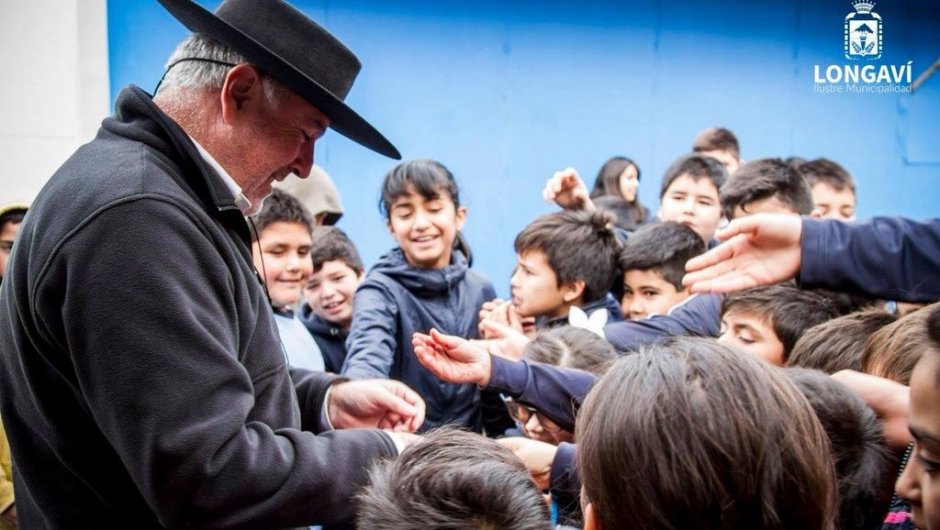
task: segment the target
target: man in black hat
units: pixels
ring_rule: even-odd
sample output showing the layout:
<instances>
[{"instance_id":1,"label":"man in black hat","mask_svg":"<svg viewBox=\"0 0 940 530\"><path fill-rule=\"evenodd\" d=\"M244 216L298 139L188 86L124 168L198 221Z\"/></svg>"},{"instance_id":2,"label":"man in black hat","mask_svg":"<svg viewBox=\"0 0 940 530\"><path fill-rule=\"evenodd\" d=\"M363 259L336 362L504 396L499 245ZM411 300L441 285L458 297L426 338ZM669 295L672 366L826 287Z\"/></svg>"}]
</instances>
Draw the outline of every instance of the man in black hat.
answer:
<instances>
[{"instance_id":1,"label":"man in black hat","mask_svg":"<svg viewBox=\"0 0 940 530\"><path fill-rule=\"evenodd\" d=\"M115 116L104 121L96 138L76 152L46 184L23 223L0 292L0 401L16 465L17 510L23 527L74 528L113 527L284 527L352 520L353 497L374 458L394 455L407 439L401 431L414 431L423 420L424 405L419 396L400 383L385 381L349 382L327 374L288 370L264 288L252 265L249 228L244 215L257 210L275 181L292 172L305 177L311 169L314 142L330 127L375 151L398 158L395 147L343 103L360 66L354 55L323 29L280 0L228 0L213 14L187 0L160 0L170 12L196 33L177 48L155 97L132 85L118 96ZM385 429L336 430L332 428L377 427Z\"/></svg>"}]
</instances>

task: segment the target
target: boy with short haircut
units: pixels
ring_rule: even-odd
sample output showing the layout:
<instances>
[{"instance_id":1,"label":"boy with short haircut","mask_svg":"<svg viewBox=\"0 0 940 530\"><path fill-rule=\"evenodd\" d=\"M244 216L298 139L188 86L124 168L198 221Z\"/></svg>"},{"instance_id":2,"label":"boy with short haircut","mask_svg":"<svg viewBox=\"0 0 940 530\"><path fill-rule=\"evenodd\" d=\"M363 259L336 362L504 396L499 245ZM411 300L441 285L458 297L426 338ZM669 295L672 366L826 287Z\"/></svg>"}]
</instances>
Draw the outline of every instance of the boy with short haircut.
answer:
<instances>
[{"instance_id":1,"label":"boy with short haircut","mask_svg":"<svg viewBox=\"0 0 940 530\"><path fill-rule=\"evenodd\" d=\"M335 373L339 373L346 356L345 342L352 324L354 293L363 279L364 266L356 247L343 231L337 228L324 226L313 229L311 250L312 264L312 273L304 288L305 303L300 308L300 317L312 335L323 354L326 370Z\"/></svg>"},{"instance_id":2,"label":"boy with short haircut","mask_svg":"<svg viewBox=\"0 0 940 530\"><path fill-rule=\"evenodd\" d=\"M519 233L514 242L518 263L511 279L512 303L520 317L536 317L536 326L540 328L566 324L569 311L572 306L579 307L589 314L600 309L608 312L611 319L620 319L620 309L610 307L607 296L618 274L618 259L621 247L613 228L612 214L601 212L563 211L541 216L528 225Z\"/></svg>"},{"instance_id":3,"label":"boy with short haircut","mask_svg":"<svg viewBox=\"0 0 940 530\"><path fill-rule=\"evenodd\" d=\"M299 200L284 191L276 189L264 201L261 211L251 218L255 229L252 233L254 265L264 282L276 321L282 345L291 366L316 371L324 371L323 357L312 336L293 311L301 300L303 287L312 273L312 264L310 258L312 219L309 213Z\"/></svg>"},{"instance_id":4,"label":"boy with short haircut","mask_svg":"<svg viewBox=\"0 0 940 530\"><path fill-rule=\"evenodd\" d=\"M857 200L854 179L848 171L836 162L825 158L820 158L799 164L797 168L807 181L810 187L815 207L814 217L821 218L830 218L850 222L855 221Z\"/></svg>"},{"instance_id":5,"label":"boy with short haircut","mask_svg":"<svg viewBox=\"0 0 940 530\"><path fill-rule=\"evenodd\" d=\"M733 132L725 128L709 128L699 133L694 139L692 151L697 154L714 158L724 166L729 174L733 174L741 165L740 150L739 142Z\"/></svg>"},{"instance_id":6,"label":"boy with short haircut","mask_svg":"<svg viewBox=\"0 0 940 530\"><path fill-rule=\"evenodd\" d=\"M801 173L780 159L760 159L741 166L724 184L720 190L721 203L726 217L732 219L756 213L797 213L801 215L809 215L814 209L812 195L808 185Z\"/></svg>"},{"instance_id":7,"label":"boy with short haircut","mask_svg":"<svg viewBox=\"0 0 940 530\"><path fill-rule=\"evenodd\" d=\"M814 292L801 290L787 283L745 290L728 295L721 303L721 331L718 341L737 346L775 365L784 366L793 348L805 331L834 317L832 305L826 298Z\"/></svg>"},{"instance_id":8,"label":"boy with short haircut","mask_svg":"<svg viewBox=\"0 0 940 530\"><path fill-rule=\"evenodd\" d=\"M701 237L689 227L673 222L661 222L642 226L628 239L621 254L621 267L624 272L623 281L624 290L621 305L624 318L639 320L655 314L667 314L669 310L689 297L690 293L681 283L687 261L705 251L705 244Z\"/></svg>"},{"instance_id":9,"label":"boy with short haircut","mask_svg":"<svg viewBox=\"0 0 940 530\"><path fill-rule=\"evenodd\" d=\"M862 361L866 342L876 331L896 321L898 317L881 309L869 309L836 318L813 327L805 332L795 345L786 363L788 367L810 368L832 374L844 369L862 371L863 367Z\"/></svg>"},{"instance_id":10,"label":"boy with short haircut","mask_svg":"<svg viewBox=\"0 0 940 530\"><path fill-rule=\"evenodd\" d=\"M719 191L727 178L727 171L717 160L711 157L693 154L679 158L665 171L660 194L660 206L657 216L660 221L674 221L691 228L700 235L705 242L714 240L714 234L722 218L722 211Z\"/></svg>"}]
</instances>

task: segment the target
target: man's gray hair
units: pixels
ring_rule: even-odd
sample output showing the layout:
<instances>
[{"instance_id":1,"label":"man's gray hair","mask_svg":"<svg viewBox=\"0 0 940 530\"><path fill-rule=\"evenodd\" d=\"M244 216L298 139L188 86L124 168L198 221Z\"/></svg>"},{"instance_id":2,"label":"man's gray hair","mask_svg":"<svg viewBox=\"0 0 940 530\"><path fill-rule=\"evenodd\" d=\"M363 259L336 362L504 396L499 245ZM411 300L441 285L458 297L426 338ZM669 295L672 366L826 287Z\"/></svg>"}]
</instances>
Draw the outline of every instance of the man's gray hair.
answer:
<instances>
[{"instance_id":1,"label":"man's gray hair","mask_svg":"<svg viewBox=\"0 0 940 530\"><path fill-rule=\"evenodd\" d=\"M246 58L229 47L203 34L195 33L188 37L178 45L167 61L166 65L167 71L157 90L157 94L168 92L172 93L177 89L220 90L228 73L232 66L249 62ZM266 98L273 105L281 101L288 89L262 72L262 84Z\"/></svg>"}]
</instances>

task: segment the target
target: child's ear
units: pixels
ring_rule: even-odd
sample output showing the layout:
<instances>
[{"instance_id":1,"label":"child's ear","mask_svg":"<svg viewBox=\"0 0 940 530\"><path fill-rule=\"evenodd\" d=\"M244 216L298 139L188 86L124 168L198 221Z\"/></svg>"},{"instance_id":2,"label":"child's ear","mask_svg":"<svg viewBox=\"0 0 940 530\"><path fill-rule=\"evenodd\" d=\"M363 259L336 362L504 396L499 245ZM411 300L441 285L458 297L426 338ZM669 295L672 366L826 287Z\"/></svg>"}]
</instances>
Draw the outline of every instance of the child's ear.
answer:
<instances>
[{"instance_id":1,"label":"child's ear","mask_svg":"<svg viewBox=\"0 0 940 530\"><path fill-rule=\"evenodd\" d=\"M398 240L393 228L392 223L391 225L390 219L386 219L386 226L392 238L397 242Z\"/></svg>"},{"instance_id":2,"label":"child's ear","mask_svg":"<svg viewBox=\"0 0 940 530\"><path fill-rule=\"evenodd\" d=\"M561 286L561 288L563 299L566 303L573 303L582 297L586 283L582 280L574 280L576 281L569 282Z\"/></svg>"},{"instance_id":3,"label":"child's ear","mask_svg":"<svg viewBox=\"0 0 940 530\"><path fill-rule=\"evenodd\" d=\"M460 206L456 211L456 229L461 230L465 222L468 211L465 206Z\"/></svg>"},{"instance_id":4,"label":"child's ear","mask_svg":"<svg viewBox=\"0 0 940 530\"><path fill-rule=\"evenodd\" d=\"M600 524L597 520L594 509L593 503L589 503L584 506L583 512L584 520L584 530L601 530Z\"/></svg>"}]
</instances>

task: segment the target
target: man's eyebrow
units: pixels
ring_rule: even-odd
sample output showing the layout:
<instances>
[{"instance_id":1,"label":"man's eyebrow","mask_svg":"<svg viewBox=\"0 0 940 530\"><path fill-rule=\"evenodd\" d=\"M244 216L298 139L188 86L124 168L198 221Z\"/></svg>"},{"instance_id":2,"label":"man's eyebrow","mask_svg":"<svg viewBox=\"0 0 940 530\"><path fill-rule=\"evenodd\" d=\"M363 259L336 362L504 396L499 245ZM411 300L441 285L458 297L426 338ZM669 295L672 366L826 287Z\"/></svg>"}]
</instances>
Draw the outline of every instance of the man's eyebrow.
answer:
<instances>
[{"instance_id":1,"label":"man's eyebrow","mask_svg":"<svg viewBox=\"0 0 940 530\"><path fill-rule=\"evenodd\" d=\"M909 425L909 429L914 438L919 442L927 441L933 444L940 446L940 438L934 435L929 433L925 430L921 428L917 427L913 425Z\"/></svg>"}]
</instances>

